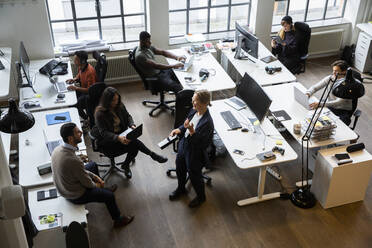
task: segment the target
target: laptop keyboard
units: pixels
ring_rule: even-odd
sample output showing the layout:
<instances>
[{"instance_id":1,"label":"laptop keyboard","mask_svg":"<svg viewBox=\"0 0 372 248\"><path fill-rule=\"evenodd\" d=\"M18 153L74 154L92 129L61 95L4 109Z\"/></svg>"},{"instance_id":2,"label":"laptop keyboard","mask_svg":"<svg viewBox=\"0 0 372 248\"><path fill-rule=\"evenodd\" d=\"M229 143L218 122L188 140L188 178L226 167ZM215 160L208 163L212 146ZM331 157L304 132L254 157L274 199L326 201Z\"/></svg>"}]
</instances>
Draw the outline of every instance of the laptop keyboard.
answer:
<instances>
[{"instance_id":1,"label":"laptop keyboard","mask_svg":"<svg viewBox=\"0 0 372 248\"><path fill-rule=\"evenodd\" d=\"M59 93L66 92L67 90L66 84L63 82L56 82L56 86L57 90Z\"/></svg>"}]
</instances>

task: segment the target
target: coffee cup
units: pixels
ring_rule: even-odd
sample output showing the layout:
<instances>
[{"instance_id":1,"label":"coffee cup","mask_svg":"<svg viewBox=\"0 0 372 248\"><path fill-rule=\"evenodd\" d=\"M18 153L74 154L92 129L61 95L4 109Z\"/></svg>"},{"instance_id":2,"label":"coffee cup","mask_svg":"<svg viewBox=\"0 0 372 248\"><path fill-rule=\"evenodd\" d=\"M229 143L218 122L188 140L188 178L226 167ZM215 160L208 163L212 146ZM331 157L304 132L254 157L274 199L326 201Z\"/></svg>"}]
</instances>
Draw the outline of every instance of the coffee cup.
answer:
<instances>
[{"instance_id":1,"label":"coffee cup","mask_svg":"<svg viewBox=\"0 0 372 248\"><path fill-rule=\"evenodd\" d=\"M299 123L295 124L293 126L293 132L296 134L300 134L301 132L301 124Z\"/></svg>"}]
</instances>

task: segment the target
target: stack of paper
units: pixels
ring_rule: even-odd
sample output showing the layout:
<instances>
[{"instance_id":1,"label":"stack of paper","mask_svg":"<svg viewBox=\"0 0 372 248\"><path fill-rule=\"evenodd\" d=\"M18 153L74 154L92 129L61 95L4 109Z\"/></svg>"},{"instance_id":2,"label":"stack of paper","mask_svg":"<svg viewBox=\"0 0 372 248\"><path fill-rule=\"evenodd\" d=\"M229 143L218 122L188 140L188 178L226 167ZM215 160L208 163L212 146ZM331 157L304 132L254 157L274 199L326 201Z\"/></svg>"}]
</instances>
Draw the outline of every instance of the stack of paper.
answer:
<instances>
[{"instance_id":1,"label":"stack of paper","mask_svg":"<svg viewBox=\"0 0 372 248\"><path fill-rule=\"evenodd\" d=\"M320 141L321 140L326 140L331 138L335 133L337 126L334 120L332 120L329 116L325 115L321 115L318 119L318 120L315 124L314 130L311 136L312 139ZM306 117L302 124L302 128L303 134L306 130L311 120L311 117Z\"/></svg>"}]
</instances>

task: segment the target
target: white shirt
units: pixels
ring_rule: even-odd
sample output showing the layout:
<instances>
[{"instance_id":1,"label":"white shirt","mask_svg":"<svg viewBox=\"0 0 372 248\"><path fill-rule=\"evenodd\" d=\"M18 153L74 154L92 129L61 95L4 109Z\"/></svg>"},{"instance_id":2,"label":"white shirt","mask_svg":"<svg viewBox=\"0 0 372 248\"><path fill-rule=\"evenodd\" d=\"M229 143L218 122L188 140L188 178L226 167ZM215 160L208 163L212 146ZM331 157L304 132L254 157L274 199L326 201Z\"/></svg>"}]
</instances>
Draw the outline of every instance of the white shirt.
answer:
<instances>
[{"instance_id":1,"label":"white shirt","mask_svg":"<svg viewBox=\"0 0 372 248\"><path fill-rule=\"evenodd\" d=\"M193 117L190 121L189 124L190 122L190 126L192 122L194 128L195 130L200 120L203 116L204 115L199 115L198 112L196 112ZM185 137L189 136L190 133L188 128L187 130L186 128Z\"/></svg>"}]
</instances>

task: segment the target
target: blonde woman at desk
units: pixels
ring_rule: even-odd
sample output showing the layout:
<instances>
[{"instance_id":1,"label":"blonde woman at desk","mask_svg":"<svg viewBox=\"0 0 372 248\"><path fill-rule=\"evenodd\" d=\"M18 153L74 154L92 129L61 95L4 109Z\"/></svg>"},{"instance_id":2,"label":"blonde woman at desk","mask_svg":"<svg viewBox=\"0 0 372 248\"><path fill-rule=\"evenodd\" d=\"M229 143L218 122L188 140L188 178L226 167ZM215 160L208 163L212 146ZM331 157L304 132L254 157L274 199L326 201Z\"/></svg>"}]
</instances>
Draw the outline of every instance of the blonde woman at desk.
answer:
<instances>
[{"instance_id":1,"label":"blonde woman at desk","mask_svg":"<svg viewBox=\"0 0 372 248\"><path fill-rule=\"evenodd\" d=\"M202 169L203 165L206 161L206 149L211 144L213 136L214 125L207 106L210 105L210 93L205 90L201 90L195 92L192 98L193 109L190 112L183 125L174 130L173 129L169 136L179 135L180 138L176 160L176 170L178 182L178 188L169 195L170 201L178 199L182 195L187 193L185 186L187 173L188 173L191 183L196 193L196 197L189 203L189 208L195 208L202 204L206 199L204 187L204 182L202 176Z\"/></svg>"},{"instance_id":2,"label":"blonde woman at desk","mask_svg":"<svg viewBox=\"0 0 372 248\"><path fill-rule=\"evenodd\" d=\"M349 125L351 121L351 117L353 113L352 110L352 99L345 99L339 98L334 95L332 91L331 92L328 99L325 105L329 109L336 115L347 125ZM333 72L331 75L327 76L320 81L316 84L309 88L306 93L310 97L316 92L324 88L327 84L330 78L335 78L337 74L337 80L334 84L333 90L345 77L348 66L347 62L343 60L338 60L332 63ZM313 109L317 108L320 102L315 102L309 105ZM327 87L331 87L331 83L330 85Z\"/></svg>"},{"instance_id":3,"label":"blonde woman at desk","mask_svg":"<svg viewBox=\"0 0 372 248\"><path fill-rule=\"evenodd\" d=\"M96 163L90 162L85 165L83 161L75 153L78 149L78 145L81 141L82 131L77 127L75 123L67 123L61 126L60 134L64 142L64 144L58 147L53 151L51 159L53 178L54 183L59 193L65 198L75 204L85 204L91 202L98 202L105 203L108 210L114 223L114 227L122 227L129 224L133 220L134 216L126 216L121 214L116 202L113 192L117 189L116 184L108 188L104 188L104 182L98 175L98 169Z\"/></svg>"}]
</instances>

